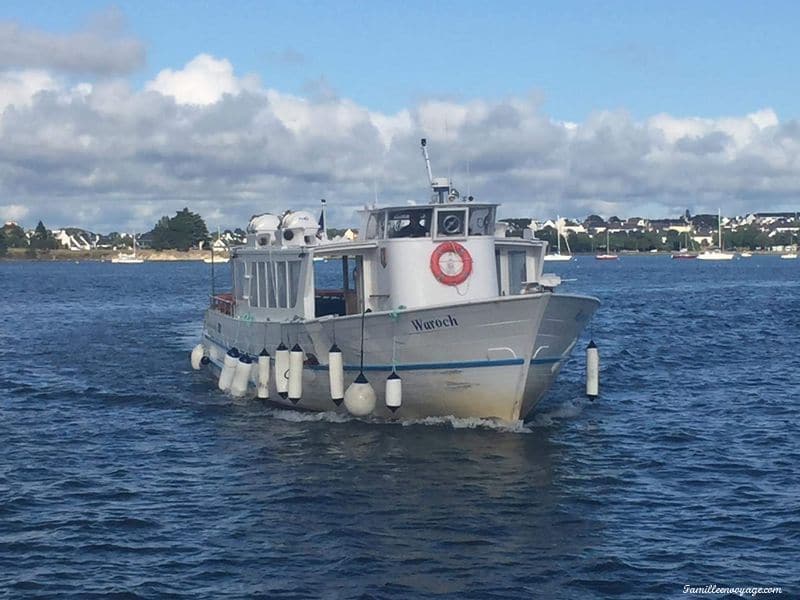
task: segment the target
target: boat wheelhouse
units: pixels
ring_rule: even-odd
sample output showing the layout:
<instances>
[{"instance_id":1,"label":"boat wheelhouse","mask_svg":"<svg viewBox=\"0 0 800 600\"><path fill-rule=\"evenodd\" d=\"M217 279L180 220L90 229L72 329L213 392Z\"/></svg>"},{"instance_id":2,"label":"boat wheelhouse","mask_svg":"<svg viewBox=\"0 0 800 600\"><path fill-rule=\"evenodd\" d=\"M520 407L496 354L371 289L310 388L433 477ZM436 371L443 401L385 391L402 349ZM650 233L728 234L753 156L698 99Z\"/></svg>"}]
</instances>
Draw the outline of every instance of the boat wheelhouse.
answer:
<instances>
[{"instance_id":1,"label":"boat wheelhouse","mask_svg":"<svg viewBox=\"0 0 800 600\"><path fill-rule=\"evenodd\" d=\"M318 233L318 221L308 212L255 216L248 225L246 245L231 250L233 292L214 296L205 318L202 344L195 349L193 364L205 363L219 373L219 386L240 395L254 393L283 405L316 411L347 410L360 416L416 418L443 416L494 418L511 421L524 418L547 391L599 303L594 298L554 293L560 278L542 274L547 242L506 236L505 225L496 221L497 204L461 198L447 179L432 178L424 142L423 150L434 195L432 204L365 208L358 240L326 243ZM371 380L375 391L372 403L342 402L340 388L362 385ZM295 358L292 368L286 354Z\"/></svg>"}]
</instances>

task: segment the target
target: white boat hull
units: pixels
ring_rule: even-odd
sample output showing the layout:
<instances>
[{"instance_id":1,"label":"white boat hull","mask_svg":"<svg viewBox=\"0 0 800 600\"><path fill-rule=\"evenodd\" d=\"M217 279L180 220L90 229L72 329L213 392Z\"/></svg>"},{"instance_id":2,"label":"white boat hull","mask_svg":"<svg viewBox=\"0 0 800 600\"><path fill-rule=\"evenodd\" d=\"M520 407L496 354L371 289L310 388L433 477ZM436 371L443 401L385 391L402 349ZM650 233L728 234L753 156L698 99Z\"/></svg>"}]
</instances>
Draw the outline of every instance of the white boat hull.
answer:
<instances>
[{"instance_id":1,"label":"white boat hull","mask_svg":"<svg viewBox=\"0 0 800 600\"><path fill-rule=\"evenodd\" d=\"M732 253L718 252L702 252L697 257L698 260L711 261L725 261L732 260L736 256Z\"/></svg>"},{"instance_id":2,"label":"white boat hull","mask_svg":"<svg viewBox=\"0 0 800 600\"><path fill-rule=\"evenodd\" d=\"M567 262L571 261L573 257L571 255L553 254L545 255L543 260L546 262Z\"/></svg>"},{"instance_id":3,"label":"white boat hull","mask_svg":"<svg viewBox=\"0 0 800 600\"><path fill-rule=\"evenodd\" d=\"M365 318L364 353L364 373L377 393L376 417L412 419L443 416L489 418L510 421L522 419L532 410L549 388L583 328L599 305L596 299L545 293L510 297L481 302L430 308L398 313L368 313ZM270 383L270 400L287 407L316 411L346 412L344 407L337 407L330 398L327 365L328 351L334 340L343 352L346 388L360 372L361 316L324 318L295 323L263 323L243 321L210 309L206 315L203 344L217 374L228 349L234 348L255 356L265 347L274 358L275 347L282 341L290 347L297 341L307 355L302 377L303 397L296 405L278 395L273 374ZM394 367L402 380L402 406L394 413L384 406L385 381ZM250 383L250 395L256 395L255 375Z\"/></svg>"}]
</instances>

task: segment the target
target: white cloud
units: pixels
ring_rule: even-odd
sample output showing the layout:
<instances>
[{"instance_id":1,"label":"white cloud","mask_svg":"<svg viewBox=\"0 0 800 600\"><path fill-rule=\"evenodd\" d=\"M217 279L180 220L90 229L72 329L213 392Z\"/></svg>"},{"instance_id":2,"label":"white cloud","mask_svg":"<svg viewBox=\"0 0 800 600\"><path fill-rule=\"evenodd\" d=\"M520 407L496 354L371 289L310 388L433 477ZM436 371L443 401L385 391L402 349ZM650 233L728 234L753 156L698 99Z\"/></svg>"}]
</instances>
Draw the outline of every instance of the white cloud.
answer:
<instances>
[{"instance_id":1,"label":"white cloud","mask_svg":"<svg viewBox=\"0 0 800 600\"><path fill-rule=\"evenodd\" d=\"M604 214L664 216L684 209L739 212L793 207L800 191L800 122L782 121L768 108L747 115L699 119L660 114L640 121L623 112L599 111L580 123L564 123L549 117L536 97L462 101L429 100L388 115L332 94L298 97L262 86L253 76L238 76L230 61L201 54L178 70L164 70L140 91L121 79L62 85L56 77L40 70L5 73L0 83L14 107L0 113L0 202L29 211L19 218L42 219L50 226L79 225L104 230L146 230L161 216L186 206L206 216L210 225L242 226L253 212L316 207L320 197L328 198L333 225L355 224L354 209L372 200L377 187L381 202L426 202L429 196L424 165L419 152L419 137L427 137L435 175L451 175L460 189L484 200L503 202L502 215L536 216Z\"/></svg>"},{"instance_id":2,"label":"white cloud","mask_svg":"<svg viewBox=\"0 0 800 600\"><path fill-rule=\"evenodd\" d=\"M186 64L183 69L176 71L165 69L158 73L154 80L146 84L146 88L174 98L179 104L190 104L205 105L212 104L218 101L226 94L236 95L244 90L257 91L259 82L254 78L239 79L235 76L232 64L227 59L218 59L206 54L201 54Z\"/></svg>"},{"instance_id":3,"label":"white cloud","mask_svg":"<svg viewBox=\"0 0 800 600\"><path fill-rule=\"evenodd\" d=\"M22 107L29 105L35 94L44 91L58 90L61 86L57 80L46 71L38 70L24 70L17 71L0 72L0 112L10 106Z\"/></svg>"}]
</instances>

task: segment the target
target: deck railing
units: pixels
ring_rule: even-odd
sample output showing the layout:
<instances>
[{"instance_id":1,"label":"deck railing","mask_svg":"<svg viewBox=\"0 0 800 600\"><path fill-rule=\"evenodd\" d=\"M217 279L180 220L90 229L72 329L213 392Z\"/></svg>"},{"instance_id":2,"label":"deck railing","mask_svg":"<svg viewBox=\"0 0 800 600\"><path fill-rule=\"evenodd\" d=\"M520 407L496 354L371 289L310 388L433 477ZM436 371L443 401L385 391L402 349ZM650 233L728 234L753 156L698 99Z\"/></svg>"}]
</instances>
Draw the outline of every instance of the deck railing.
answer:
<instances>
[{"instance_id":1,"label":"deck railing","mask_svg":"<svg viewBox=\"0 0 800 600\"><path fill-rule=\"evenodd\" d=\"M235 301L233 293L224 293L211 296L211 308L226 315L233 316Z\"/></svg>"}]
</instances>

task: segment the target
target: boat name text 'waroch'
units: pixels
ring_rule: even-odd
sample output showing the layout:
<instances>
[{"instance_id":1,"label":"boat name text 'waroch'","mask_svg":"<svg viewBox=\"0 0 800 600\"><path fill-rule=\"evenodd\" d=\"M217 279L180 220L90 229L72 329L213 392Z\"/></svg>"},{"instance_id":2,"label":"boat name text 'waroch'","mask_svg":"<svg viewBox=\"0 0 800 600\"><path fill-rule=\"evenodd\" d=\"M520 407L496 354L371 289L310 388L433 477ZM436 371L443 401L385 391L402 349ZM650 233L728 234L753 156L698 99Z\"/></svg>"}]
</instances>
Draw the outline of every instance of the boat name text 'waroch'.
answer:
<instances>
[{"instance_id":1,"label":"boat name text 'waroch'","mask_svg":"<svg viewBox=\"0 0 800 600\"><path fill-rule=\"evenodd\" d=\"M446 318L440 318L424 321L417 319L411 321L412 324L416 332L430 331L443 328L458 327L459 325L457 320L452 315L448 314Z\"/></svg>"}]
</instances>

